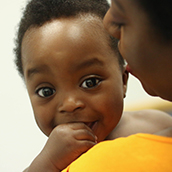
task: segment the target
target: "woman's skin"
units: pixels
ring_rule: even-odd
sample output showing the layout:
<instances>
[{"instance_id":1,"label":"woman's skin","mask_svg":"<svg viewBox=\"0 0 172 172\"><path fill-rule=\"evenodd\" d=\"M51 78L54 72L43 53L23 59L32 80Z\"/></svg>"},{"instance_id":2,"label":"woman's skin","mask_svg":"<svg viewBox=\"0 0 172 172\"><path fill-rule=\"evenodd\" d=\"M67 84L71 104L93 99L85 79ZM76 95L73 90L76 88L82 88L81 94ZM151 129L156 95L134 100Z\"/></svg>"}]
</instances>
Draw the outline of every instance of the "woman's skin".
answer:
<instances>
[{"instance_id":1,"label":"woman's skin","mask_svg":"<svg viewBox=\"0 0 172 172\"><path fill-rule=\"evenodd\" d=\"M111 0L111 6L104 19L104 23L105 27L111 35L119 39L119 49L122 55L129 65L127 67L129 72L138 78L141 82L144 88L147 93L153 96L159 96L164 99L172 101L172 79L171 81L172 75L172 43L165 44L161 36L156 32L154 28L151 24L147 15L138 5L135 0L130 1L128 0Z\"/></svg>"},{"instance_id":2,"label":"woman's skin","mask_svg":"<svg viewBox=\"0 0 172 172\"><path fill-rule=\"evenodd\" d=\"M172 67L172 42L166 42L162 39L162 35L159 35L151 23L148 16L144 10L137 4L135 0L130 1L128 0L111 0L111 6L106 15L104 19L104 25L108 32L113 36L119 39L119 50L123 57L128 62L127 70L132 74L139 79L143 87L147 93L153 96L158 96L162 98L167 100L172 101ZM162 131L155 134L172 137L172 127Z\"/></svg>"}]
</instances>

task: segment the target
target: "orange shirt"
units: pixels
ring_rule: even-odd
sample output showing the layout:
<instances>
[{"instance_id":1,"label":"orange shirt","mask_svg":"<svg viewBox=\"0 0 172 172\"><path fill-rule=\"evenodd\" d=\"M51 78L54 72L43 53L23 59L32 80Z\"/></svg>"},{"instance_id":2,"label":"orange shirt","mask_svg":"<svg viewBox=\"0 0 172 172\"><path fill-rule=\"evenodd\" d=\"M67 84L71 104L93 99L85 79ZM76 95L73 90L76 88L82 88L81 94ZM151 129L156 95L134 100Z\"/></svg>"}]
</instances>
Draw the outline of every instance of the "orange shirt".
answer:
<instances>
[{"instance_id":1,"label":"orange shirt","mask_svg":"<svg viewBox=\"0 0 172 172\"><path fill-rule=\"evenodd\" d=\"M136 134L125 138L119 138L114 140L108 141L104 141L98 144L84 154L75 161L68 167L61 172L112 172L153 172L172 172L172 138L148 134Z\"/></svg>"}]
</instances>

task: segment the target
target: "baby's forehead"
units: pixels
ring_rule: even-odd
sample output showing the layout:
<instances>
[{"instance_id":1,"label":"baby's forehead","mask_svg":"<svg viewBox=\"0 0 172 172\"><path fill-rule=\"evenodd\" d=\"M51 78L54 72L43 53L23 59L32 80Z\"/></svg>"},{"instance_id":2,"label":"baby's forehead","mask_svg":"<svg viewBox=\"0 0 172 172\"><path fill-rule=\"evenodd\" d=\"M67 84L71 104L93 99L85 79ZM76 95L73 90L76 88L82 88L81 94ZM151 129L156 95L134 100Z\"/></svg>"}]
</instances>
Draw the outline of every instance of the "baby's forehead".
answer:
<instances>
[{"instance_id":1,"label":"baby's forehead","mask_svg":"<svg viewBox=\"0 0 172 172\"><path fill-rule=\"evenodd\" d=\"M52 20L46 22L40 26L35 25L31 25L27 30L24 35L25 36L29 31L29 33L33 32L37 30L47 32L47 31L51 33L54 28L56 27L60 28L59 29L65 25L65 26L69 26L64 29L67 30L68 28L69 34L73 34L75 32L76 37L81 31L84 32L89 35L97 35L99 36L99 40L102 39L106 39L108 38L108 34L103 25L103 19L94 14L89 14L85 13L87 14L79 14L75 16L65 17L56 18Z\"/></svg>"},{"instance_id":2,"label":"baby's forehead","mask_svg":"<svg viewBox=\"0 0 172 172\"><path fill-rule=\"evenodd\" d=\"M89 41L94 41L96 45L97 44L99 45L104 44L105 48L110 48L111 40L109 37L108 33L106 31L103 26L102 19L94 15L81 15L74 17L54 19L54 20L47 22L41 26L33 26L28 29L25 34L22 43L22 45L27 43L34 43L35 45L35 41L36 37L39 43L41 41L45 38L44 42L48 42L50 37L55 37L51 40L55 42L55 38L62 39L65 41L68 39L68 40L77 41L80 43L78 44L84 44Z\"/></svg>"},{"instance_id":3,"label":"baby's forehead","mask_svg":"<svg viewBox=\"0 0 172 172\"><path fill-rule=\"evenodd\" d=\"M70 63L74 65L74 61L80 61L80 62L84 61L88 58L97 58L102 61L105 65L112 61L117 60L117 55L110 45L110 38L103 26L101 19L97 20L97 17L88 16L88 17L81 16L76 18L66 18L56 19L50 22L45 23L42 27L33 27L28 30L24 37L22 45L22 52L23 70L27 65L25 64L31 64L30 61L36 63L45 60L45 64L48 56L50 61L52 52L56 52L57 57L64 57L65 61L57 61L57 63L66 63L66 61L70 61ZM96 62L92 64L97 65ZM51 63L52 65L55 61Z\"/></svg>"}]
</instances>

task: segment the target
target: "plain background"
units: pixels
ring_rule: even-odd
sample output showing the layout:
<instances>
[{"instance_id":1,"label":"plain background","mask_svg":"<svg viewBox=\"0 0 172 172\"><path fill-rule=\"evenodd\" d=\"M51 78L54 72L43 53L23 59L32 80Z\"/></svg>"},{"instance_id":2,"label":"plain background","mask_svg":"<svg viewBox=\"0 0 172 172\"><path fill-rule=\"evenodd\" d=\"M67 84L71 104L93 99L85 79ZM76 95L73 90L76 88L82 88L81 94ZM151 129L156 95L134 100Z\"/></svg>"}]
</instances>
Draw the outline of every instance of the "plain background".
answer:
<instances>
[{"instance_id":1,"label":"plain background","mask_svg":"<svg viewBox=\"0 0 172 172\"><path fill-rule=\"evenodd\" d=\"M0 172L19 172L26 168L40 151L43 147L47 139L41 132L37 126L35 122L31 106L24 83L18 74L15 68L14 61L14 53L13 53L15 33L16 33L17 25L21 17L22 9L27 1L25 0L0 0L0 46L1 44L0 57L1 61L0 66L0 128ZM134 77L130 77L128 85L127 97L125 99L125 106L135 105L142 104L154 101L159 98L153 98L147 95L143 90L139 82Z\"/></svg>"}]
</instances>

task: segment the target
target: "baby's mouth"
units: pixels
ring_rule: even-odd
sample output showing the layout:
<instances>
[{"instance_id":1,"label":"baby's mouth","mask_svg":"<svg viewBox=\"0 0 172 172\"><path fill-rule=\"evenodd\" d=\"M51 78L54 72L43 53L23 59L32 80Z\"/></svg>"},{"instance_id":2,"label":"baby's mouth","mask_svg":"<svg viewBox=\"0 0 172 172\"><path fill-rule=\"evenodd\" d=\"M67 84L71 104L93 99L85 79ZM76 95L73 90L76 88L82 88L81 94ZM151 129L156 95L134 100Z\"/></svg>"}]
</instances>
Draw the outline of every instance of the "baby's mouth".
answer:
<instances>
[{"instance_id":1,"label":"baby's mouth","mask_svg":"<svg viewBox=\"0 0 172 172\"><path fill-rule=\"evenodd\" d=\"M94 122L84 122L91 130L95 130L94 129L97 123L97 121L92 121Z\"/></svg>"}]
</instances>

